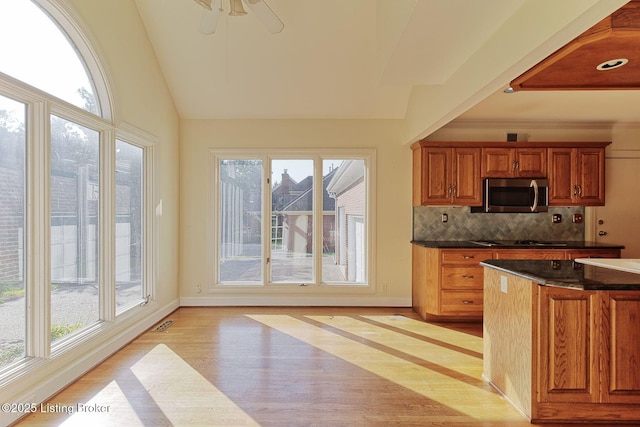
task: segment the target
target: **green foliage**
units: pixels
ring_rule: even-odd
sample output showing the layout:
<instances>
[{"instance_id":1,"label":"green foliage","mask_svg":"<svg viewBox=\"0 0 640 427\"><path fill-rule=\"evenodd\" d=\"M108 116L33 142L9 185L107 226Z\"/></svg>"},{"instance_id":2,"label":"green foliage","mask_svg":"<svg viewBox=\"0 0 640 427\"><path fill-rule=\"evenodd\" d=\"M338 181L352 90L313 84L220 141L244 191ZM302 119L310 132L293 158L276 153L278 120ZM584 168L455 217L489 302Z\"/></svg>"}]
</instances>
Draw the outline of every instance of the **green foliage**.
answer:
<instances>
[{"instance_id":1,"label":"green foliage","mask_svg":"<svg viewBox=\"0 0 640 427\"><path fill-rule=\"evenodd\" d=\"M25 343L21 343L14 346L10 346L10 347L0 351L0 368L10 363L23 356L25 351L24 344Z\"/></svg>"},{"instance_id":2,"label":"green foliage","mask_svg":"<svg viewBox=\"0 0 640 427\"><path fill-rule=\"evenodd\" d=\"M77 330L81 329L85 325L79 322L74 324L68 325L52 325L51 330L51 340L53 341L60 338L72 333Z\"/></svg>"},{"instance_id":3,"label":"green foliage","mask_svg":"<svg viewBox=\"0 0 640 427\"><path fill-rule=\"evenodd\" d=\"M18 283L17 285L0 284L0 303L2 303L15 298L23 297L25 292L22 283Z\"/></svg>"}]
</instances>

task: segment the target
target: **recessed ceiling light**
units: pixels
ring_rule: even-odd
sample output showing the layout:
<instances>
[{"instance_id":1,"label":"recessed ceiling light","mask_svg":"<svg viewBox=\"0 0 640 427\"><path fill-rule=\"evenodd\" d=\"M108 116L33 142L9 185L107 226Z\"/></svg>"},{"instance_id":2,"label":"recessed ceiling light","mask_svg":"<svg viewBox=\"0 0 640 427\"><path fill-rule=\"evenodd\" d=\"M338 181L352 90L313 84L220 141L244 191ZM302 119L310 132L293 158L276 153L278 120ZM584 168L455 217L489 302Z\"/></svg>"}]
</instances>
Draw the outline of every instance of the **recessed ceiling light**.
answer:
<instances>
[{"instance_id":1,"label":"recessed ceiling light","mask_svg":"<svg viewBox=\"0 0 640 427\"><path fill-rule=\"evenodd\" d=\"M504 93L513 93L516 91L510 86L505 89L504 88Z\"/></svg>"},{"instance_id":2,"label":"recessed ceiling light","mask_svg":"<svg viewBox=\"0 0 640 427\"><path fill-rule=\"evenodd\" d=\"M600 64L595 68L600 71L604 71L613 69L618 68L623 66L629 62L629 60L625 58L621 58L617 59L614 59L606 61Z\"/></svg>"}]
</instances>

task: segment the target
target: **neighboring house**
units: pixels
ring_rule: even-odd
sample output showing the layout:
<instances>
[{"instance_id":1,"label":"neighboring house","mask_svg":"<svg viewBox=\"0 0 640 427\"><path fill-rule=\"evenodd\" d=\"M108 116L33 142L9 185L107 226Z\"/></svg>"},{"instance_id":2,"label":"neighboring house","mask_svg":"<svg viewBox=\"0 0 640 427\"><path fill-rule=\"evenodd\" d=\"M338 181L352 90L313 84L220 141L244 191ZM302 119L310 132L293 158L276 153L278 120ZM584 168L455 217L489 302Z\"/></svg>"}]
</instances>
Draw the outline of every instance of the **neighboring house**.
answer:
<instances>
[{"instance_id":1,"label":"neighboring house","mask_svg":"<svg viewBox=\"0 0 640 427\"><path fill-rule=\"evenodd\" d=\"M275 186L272 192L272 248L285 250L290 253L312 254L313 219L312 215L313 201L313 194L312 190L313 176L308 176L298 183L290 177L287 170L282 173L282 181ZM335 201L327 192L327 185L339 168L334 168L323 177L323 253L332 253L335 249L334 239L335 219Z\"/></svg>"},{"instance_id":2,"label":"neighboring house","mask_svg":"<svg viewBox=\"0 0 640 427\"><path fill-rule=\"evenodd\" d=\"M361 282L365 280L366 229L365 222L365 169L363 160L345 160L336 170L326 188L329 196L335 199L335 215L336 219L335 250L336 263L341 269L345 278L349 281Z\"/></svg>"}]
</instances>

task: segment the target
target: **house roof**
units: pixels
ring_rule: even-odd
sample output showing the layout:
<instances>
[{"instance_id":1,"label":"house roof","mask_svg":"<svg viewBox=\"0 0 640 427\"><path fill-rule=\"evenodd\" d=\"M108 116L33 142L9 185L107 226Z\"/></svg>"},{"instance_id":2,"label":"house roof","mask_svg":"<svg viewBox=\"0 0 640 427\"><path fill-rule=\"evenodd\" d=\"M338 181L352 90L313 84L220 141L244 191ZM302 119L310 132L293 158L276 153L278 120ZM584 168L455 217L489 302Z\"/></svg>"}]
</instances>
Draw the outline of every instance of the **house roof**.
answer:
<instances>
[{"instance_id":1,"label":"house roof","mask_svg":"<svg viewBox=\"0 0 640 427\"><path fill-rule=\"evenodd\" d=\"M275 212L308 212L312 211L313 203L313 192L312 190L313 178L308 176L295 185L290 194L280 194L274 197L272 201L272 210ZM335 209L335 199L332 198L327 191L327 185L335 174L339 167L327 173L323 178L323 211L331 211Z\"/></svg>"}]
</instances>

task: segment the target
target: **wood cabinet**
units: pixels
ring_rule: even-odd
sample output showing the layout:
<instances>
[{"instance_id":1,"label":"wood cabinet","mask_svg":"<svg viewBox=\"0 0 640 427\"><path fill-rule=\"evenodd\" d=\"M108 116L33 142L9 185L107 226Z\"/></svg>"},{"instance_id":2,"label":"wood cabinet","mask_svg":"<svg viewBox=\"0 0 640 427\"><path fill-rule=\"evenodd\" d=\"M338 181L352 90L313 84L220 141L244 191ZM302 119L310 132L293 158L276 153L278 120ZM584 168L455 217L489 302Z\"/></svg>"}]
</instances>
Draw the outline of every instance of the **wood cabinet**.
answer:
<instances>
[{"instance_id":1,"label":"wood cabinet","mask_svg":"<svg viewBox=\"0 0 640 427\"><path fill-rule=\"evenodd\" d=\"M605 148L595 148L548 148L548 154L549 206L570 206L574 205L589 206L605 205L604 172Z\"/></svg>"},{"instance_id":2,"label":"wood cabinet","mask_svg":"<svg viewBox=\"0 0 640 427\"><path fill-rule=\"evenodd\" d=\"M427 248L412 244L412 304L414 309L423 319L442 320L480 320L483 314L483 268L478 264L485 259L569 260L579 258L599 257L604 258L619 258L622 250L616 249L496 249L491 248L453 249Z\"/></svg>"},{"instance_id":3,"label":"wood cabinet","mask_svg":"<svg viewBox=\"0 0 640 427\"><path fill-rule=\"evenodd\" d=\"M413 262L412 293L414 310L424 319L481 319L483 310L483 269L478 263L484 260L492 258L492 251L488 249L448 249L424 248L413 244Z\"/></svg>"},{"instance_id":4,"label":"wood cabinet","mask_svg":"<svg viewBox=\"0 0 640 427\"><path fill-rule=\"evenodd\" d=\"M534 147L526 148L510 148L488 147L482 149L482 157L481 174L483 178L511 178L515 177L532 178L547 178L547 149Z\"/></svg>"},{"instance_id":5,"label":"wood cabinet","mask_svg":"<svg viewBox=\"0 0 640 427\"><path fill-rule=\"evenodd\" d=\"M412 145L413 155L413 206L440 206L444 205L475 206L482 206L482 178L547 178L549 182L549 206L604 206L605 194L604 176L605 148L610 142L518 142L516 148L512 142L448 142L420 141Z\"/></svg>"},{"instance_id":6,"label":"wood cabinet","mask_svg":"<svg viewBox=\"0 0 640 427\"><path fill-rule=\"evenodd\" d=\"M538 397L536 404L536 417L540 420L548 418L550 414L565 420L602 418L612 420L624 420L630 409L640 415L640 371L637 366L638 348L636 338L640 332L640 324L637 320L637 315L640 311L640 291L582 291L536 286L535 290L540 316L534 330L540 346L534 357L539 365L536 373L539 389L535 390ZM628 403L635 407L625 406L620 414L611 415ZM634 421L640 419L636 414Z\"/></svg>"},{"instance_id":7,"label":"wood cabinet","mask_svg":"<svg viewBox=\"0 0 640 427\"><path fill-rule=\"evenodd\" d=\"M484 376L534 423L549 422L637 422L640 418L640 371L637 366L640 350L637 344L640 328L637 316L640 311L640 291L590 291L543 286L518 276L487 268L485 272L484 361Z\"/></svg>"},{"instance_id":8,"label":"wood cabinet","mask_svg":"<svg viewBox=\"0 0 640 427\"><path fill-rule=\"evenodd\" d=\"M460 147L455 148L445 147L422 147L414 150L413 173L413 205L447 205L478 206L482 205L482 191L480 173L480 149Z\"/></svg>"}]
</instances>

